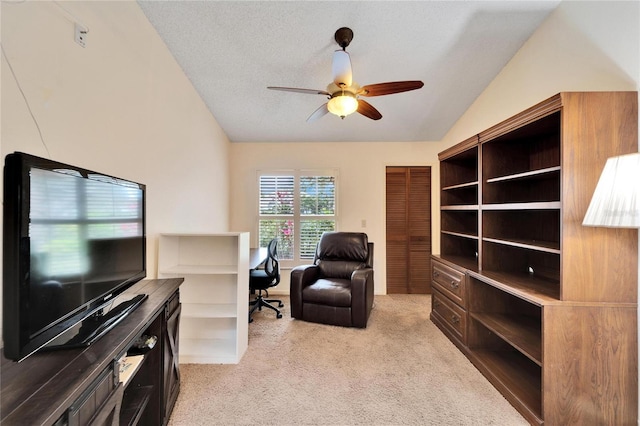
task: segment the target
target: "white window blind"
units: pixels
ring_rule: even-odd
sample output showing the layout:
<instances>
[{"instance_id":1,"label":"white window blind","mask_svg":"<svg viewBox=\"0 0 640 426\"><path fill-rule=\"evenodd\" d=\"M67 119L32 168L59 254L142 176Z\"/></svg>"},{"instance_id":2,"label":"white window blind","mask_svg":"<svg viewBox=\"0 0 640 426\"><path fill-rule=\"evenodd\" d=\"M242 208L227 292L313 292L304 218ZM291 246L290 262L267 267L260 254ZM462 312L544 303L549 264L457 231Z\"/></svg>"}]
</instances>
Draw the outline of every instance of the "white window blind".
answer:
<instances>
[{"instance_id":1,"label":"white window blind","mask_svg":"<svg viewBox=\"0 0 640 426\"><path fill-rule=\"evenodd\" d=\"M272 238L278 238L278 254L281 261L290 260L294 263L313 259L317 243L322 232L335 230L337 221L336 202L337 171L305 171L271 172L259 172L259 211L258 230L260 247L265 247Z\"/></svg>"}]
</instances>

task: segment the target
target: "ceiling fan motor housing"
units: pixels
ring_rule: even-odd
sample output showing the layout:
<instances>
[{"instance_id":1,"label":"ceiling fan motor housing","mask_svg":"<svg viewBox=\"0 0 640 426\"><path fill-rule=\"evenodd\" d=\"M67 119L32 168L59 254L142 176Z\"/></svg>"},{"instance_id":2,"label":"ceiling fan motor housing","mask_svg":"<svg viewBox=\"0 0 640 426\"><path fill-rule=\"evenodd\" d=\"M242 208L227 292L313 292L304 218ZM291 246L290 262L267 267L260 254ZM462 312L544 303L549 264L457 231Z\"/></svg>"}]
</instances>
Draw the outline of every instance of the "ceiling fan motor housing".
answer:
<instances>
[{"instance_id":1,"label":"ceiling fan motor housing","mask_svg":"<svg viewBox=\"0 0 640 426\"><path fill-rule=\"evenodd\" d=\"M338 45L344 50L349 45L353 38L353 32L350 28L346 27L342 27L337 30L335 34L334 38Z\"/></svg>"}]
</instances>

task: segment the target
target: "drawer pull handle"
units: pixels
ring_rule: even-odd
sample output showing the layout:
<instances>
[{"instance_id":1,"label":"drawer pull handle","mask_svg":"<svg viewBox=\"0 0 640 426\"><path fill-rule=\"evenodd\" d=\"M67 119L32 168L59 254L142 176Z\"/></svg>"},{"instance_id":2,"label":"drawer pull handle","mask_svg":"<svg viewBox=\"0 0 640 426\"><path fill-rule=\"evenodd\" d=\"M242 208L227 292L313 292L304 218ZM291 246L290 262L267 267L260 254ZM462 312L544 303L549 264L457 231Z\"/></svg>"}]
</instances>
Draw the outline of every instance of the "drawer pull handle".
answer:
<instances>
[{"instance_id":1,"label":"drawer pull handle","mask_svg":"<svg viewBox=\"0 0 640 426\"><path fill-rule=\"evenodd\" d=\"M436 271L433 272L433 277L436 278L439 276L439 273Z\"/></svg>"},{"instance_id":2,"label":"drawer pull handle","mask_svg":"<svg viewBox=\"0 0 640 426\"><path fill-rule=\"evenodd\" d=\"M442 304L438 301L434 301L433 305L435 309L436 308L439 308L441 305Z\"/></svg>"},{"instance_id":3,"label":"drawer pull handle","mask_svg":"<svg viewBox=\"0 0 640 426\"><path fill-rule=\"evenodd\" d=\"M460 322L460 318L458 316L454 315L452 315L451 320L452 324L458 324Z\"/></svg>"},{"instance_id":4,"label":"drawer pull handle","mask_svg":"<svg viewBox=\"0 0 640 426\"><path fill-rule=\"evenodd\" d=\"M452 279L451 284L452 289L458 289L459 285L459 282L454 280L453 281Z\"/></svg>"}]
</instances>

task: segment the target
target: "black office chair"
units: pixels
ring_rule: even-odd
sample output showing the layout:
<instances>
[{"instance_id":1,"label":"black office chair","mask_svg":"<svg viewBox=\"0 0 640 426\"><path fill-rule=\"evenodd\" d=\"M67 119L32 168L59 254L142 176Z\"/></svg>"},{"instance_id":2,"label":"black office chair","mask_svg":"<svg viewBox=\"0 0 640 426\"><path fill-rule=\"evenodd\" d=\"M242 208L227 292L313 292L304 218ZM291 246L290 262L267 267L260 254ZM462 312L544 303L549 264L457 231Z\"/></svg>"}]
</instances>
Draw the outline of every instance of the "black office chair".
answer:
<instances>
[{"instance_id":1,"label":"black office chair","mask_svg":"<svg viewBox=\"0 0 640 426\"><path fill-rule=\"evenodd\" d=\"M263 298L268 296L268 289L279 284L280 280L280 274L279 263L277 253L277 240L273 239L268 244L266 257L257 268L250 271L250 277L249 286L252 291L258 290L257 298L249 302L250 309L249 314L249 323L253 322L252 314L257 310L262 310L262 307L266 307L275 311L277 318L282 318L282 312L270 303L278 303L278 307L285 307L281 300L269 299ZM265 296L261 293L265 292Z\"/></svg>"}]
</instances>

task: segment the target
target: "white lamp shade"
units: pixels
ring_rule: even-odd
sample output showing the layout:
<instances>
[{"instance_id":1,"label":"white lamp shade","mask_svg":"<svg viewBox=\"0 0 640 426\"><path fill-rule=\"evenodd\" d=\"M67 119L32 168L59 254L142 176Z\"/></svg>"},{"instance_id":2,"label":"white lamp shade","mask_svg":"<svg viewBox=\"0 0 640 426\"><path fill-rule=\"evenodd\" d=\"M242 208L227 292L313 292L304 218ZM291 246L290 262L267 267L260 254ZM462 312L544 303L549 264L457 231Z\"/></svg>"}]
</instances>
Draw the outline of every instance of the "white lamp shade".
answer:
<instances>
[{"instance_id":1,"label":"white lamp shade","mask_svg":"<svg viewBox=\"0 0 640 426\"><path fill-rule=\"evenodd\" d=\"M640 228L640 152L621 156L609 158L606 163L595 190L590 204L583 221L583 225L588 226L631 228Z\"/></svg>"}]
</instances>

